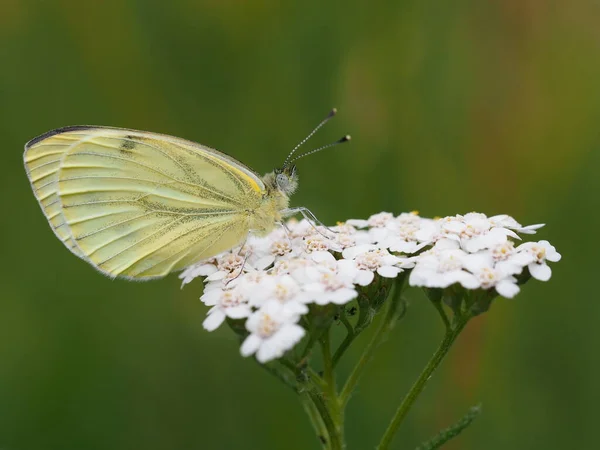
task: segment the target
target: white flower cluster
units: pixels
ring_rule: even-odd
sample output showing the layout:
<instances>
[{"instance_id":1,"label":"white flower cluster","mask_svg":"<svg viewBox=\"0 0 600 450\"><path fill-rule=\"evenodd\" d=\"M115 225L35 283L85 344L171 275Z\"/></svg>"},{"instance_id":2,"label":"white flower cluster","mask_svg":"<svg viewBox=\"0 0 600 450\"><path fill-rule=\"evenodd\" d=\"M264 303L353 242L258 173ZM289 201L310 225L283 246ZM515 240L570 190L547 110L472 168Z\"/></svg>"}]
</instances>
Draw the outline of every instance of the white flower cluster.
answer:
<instances>
[{"instance_id":1,"label":"white flower cluster","mask_svg":"<svg viewBox=\"0 0 600 450\"><path fill-rule=\"evenodd\" d=\"M434 219L421 218L416 212L394 215L384 212L372 216L367 220L349 220L330 229L313 226L310 222L292 220L263 238L250 237L245 245L188 267L180 275L184 285L199 277L204 277L205 285L201 301L211 308L202 326L211 332L228 318L244 320L248 335L240 348L244 357L255 354L258 361L266 362L280 357L302 339L306 331L300 324L302 316L309 312L308 305L345 304L358 296L357 287L370 285L376 277L393 278L405 270L411 269L409 285L442 288L458 283L468 289L495 289L503 297L513 297L519 290L515 277L527 266L532 276L541 280L549 280L551 272L545 261L558 261L561 257L547 241L525 243L515 248L513 241L520 239L517 233L532 234L542 225L523 227L512 218L506 215L490 217L477 213Z\"/></svg>"}]
</instances>

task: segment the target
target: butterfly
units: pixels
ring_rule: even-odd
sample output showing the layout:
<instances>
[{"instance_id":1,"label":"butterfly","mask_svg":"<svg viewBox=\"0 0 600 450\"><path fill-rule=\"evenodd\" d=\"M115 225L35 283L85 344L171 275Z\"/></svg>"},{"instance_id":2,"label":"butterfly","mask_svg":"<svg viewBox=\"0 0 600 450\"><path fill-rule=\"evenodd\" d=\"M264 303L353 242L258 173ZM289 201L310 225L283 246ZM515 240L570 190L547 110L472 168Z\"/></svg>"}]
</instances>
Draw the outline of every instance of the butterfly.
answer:
<instances>
[{"instance_id":1,"label":"butterfly","mask_svg":"<svg viewBox=\"0 0 600 450\"><path fill-rule=\"evenodd\" d=\"M313 222L321 224L307 208L289 208L289 198L299 185L295 163L297 159L349 140L349 135L333 143L292 158L298 148L335 114L335 108L311 133L292 150L281 167L262 177L232 157L211 148L183 139L167 135L121 128L94 126L70 126L50 131L29 141L25 146L24 158L25 168L34 193L55 234L69 250L107 276L138 280L158 278L242 244L249 234L264 236L283 223L284 218L299 213Z\"/></svg>"}]
</instances>

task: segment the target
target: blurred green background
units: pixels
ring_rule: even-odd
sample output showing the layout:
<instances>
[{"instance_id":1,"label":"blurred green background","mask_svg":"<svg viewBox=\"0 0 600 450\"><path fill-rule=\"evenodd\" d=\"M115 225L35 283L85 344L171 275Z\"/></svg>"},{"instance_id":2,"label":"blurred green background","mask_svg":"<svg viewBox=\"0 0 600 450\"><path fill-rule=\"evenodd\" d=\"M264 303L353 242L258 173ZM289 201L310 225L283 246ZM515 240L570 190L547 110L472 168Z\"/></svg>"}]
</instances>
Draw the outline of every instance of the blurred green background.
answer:
<instances>
[{"instance_id":1,"label":"blurred green background","mask_svg":"<svg viewBox=\"0 0 600 450\"><path fill-rule=\"evenodd\" d=\"M537 237L550 240L564 256L549 283L530 283L515 300L499 300L488 314L472 322L409 416L394 444L395 449L411 449L481 400L485 414L450 449L556 449L597 447L600 388L600 304L593 284L597 276L600 187L600 4L590 1L499 0L481 1L283 2L264 0L157 1L109 0L100 2L0 0L0 109L2 214L0 346L0 449L7 450L316 449L320 447L295 396L238 353L238 343L227 329L209 335L201 326L206 309L199 301L199 282L181 290L177 276L144 284L108 280L71 254L55 239L33 196L22 166L23 143L52 128L75 124L103 124L169 133L214 146L264 173L281 163L288 151L335 105L339 116L312 140L313 147L351 132L353 143L300 162L301 187L291 203L308 206L325 222L364 217L383 210L398 212L418 209L425 217L468 212L509 213L525 224L547 222ZM442 333L438 318L419 292L413 294L409 314L381 349L348 408L349 449L372 449L401 397L433 351Z\"/></svg>"}]
</instances>

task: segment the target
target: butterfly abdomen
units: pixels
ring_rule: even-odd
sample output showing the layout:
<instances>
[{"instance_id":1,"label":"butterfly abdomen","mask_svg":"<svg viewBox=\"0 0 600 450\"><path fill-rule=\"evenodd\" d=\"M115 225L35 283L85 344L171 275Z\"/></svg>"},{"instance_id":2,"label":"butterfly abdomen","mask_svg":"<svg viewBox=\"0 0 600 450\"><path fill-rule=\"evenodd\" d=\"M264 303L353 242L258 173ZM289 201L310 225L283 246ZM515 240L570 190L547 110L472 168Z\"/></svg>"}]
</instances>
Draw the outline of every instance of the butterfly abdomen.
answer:
<instances>
[{"instance_id":1,"label":"butterfly abdomen","mask_svg":"<svg viewBox=\"0 0 600 450\"><path fill-rule=\"evenodd\" d=\"M275 189L269 189L263 199L262 202L258 208L249 214L249 227L255 235L264 236L271 232L277 225L277 223L282 221L281 211L289 206L289 197L280 191Z\"/></svg>"}]
</instances>

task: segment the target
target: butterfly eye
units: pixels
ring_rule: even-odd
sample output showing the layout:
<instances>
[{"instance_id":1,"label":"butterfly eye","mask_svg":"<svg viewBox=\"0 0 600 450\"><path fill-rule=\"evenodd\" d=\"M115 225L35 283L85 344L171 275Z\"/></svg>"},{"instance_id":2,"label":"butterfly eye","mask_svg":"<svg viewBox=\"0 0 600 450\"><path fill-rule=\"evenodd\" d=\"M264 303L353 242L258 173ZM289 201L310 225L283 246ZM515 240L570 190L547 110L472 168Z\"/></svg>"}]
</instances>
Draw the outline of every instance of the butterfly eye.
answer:
<instances>
[{"instance_id":1,"label":"butterfly eye","mask_svg":"<svg viewBox=\"0 0 600 450\"><path fill-rule=\"evenodd\" d=\"M288 187L289 183L289 179L287 175L283 173L278 173L276 176L276 182L279 188L283 190L284 190Z\"/></svg>"}]
</instances>

